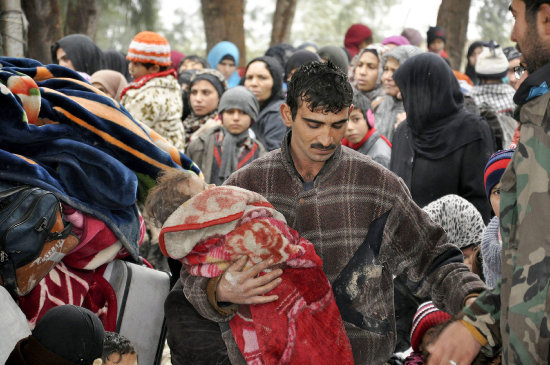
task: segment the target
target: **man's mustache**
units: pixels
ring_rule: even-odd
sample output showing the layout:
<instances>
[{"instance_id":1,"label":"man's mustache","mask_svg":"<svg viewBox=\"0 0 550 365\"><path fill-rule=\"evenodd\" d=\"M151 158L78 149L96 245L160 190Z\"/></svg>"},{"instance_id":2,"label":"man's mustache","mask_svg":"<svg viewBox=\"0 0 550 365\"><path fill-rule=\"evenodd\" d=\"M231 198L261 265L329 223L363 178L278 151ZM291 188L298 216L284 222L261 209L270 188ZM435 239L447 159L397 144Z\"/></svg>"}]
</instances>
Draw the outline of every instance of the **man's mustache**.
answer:
<instances>
[{"instance_id":1,"label":"man's mustache","mask_svg":"<svg viewBox=\"0 0 550 365\"><path fill-rule=\"evenodd\" d=\"M335 144L331 144L327 146L325 146L321 144L317 143L314 143L310 145L311 148L323 150L332 150L336 149L337 146Z\"/></svg>"}]
</instances>

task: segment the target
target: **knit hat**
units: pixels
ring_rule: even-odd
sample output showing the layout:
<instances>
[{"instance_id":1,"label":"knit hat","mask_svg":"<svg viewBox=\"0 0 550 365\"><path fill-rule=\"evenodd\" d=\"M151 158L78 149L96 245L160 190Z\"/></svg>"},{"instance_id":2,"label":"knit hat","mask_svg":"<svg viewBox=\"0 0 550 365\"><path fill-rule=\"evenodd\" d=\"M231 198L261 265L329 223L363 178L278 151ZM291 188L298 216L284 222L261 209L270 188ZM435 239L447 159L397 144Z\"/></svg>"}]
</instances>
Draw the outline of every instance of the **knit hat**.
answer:
<instances>
[{"instance_id":1,"label":"knit hat","mask_svg":"<svg viewBox=\"0 0 550 365\"><path fill-rule=\"evenodd\" d=\"M410 44L419 47L423 40L423 38L419 31L415 29L411 28L404 28L401 34L403 37L407 38Z\"/></svg>"},{"instance_id":2,"label":"knit hat","mask_svg":"<svg viewBox=\"0 0 550 365\"><path fill-rule=\"evenodd\" d=\"M514 60L515 59L519 59L521 56L521 54L516 47L510 46L505 48L504 47L503 51L508 61Z\"/></svg>"},{"instance_id":3,"label":"knit hat","mask_svg":"<svg viewBox=\"0 0 550 365\"><path fill-rule=\"evenodd\" d=\"M149 31L143 31L136 35L130 44L127 56L125 57L130 61L144 63L150 63L162 66L170 66L171 64L170 46L166 38L157 33Z\"/></svg>"},{"instance_id":4,"label":"knit hat","mask_svg":"<svg viewBox=\"0 0 550 365\"><path fill-rule=\"evenodd\" d=\"M512 157L515 150L513 149L504 150L498 151L492 155L486 165L484 175L484 181L487 198L489 198L491 190L495 185L499 183L504 172L504 171L510 162Z\"/></svg>"},{"instance_id":5,"label":"knit hat","mask_svg":"<svg viewBox=\"0 0 550 365\"><path fill-rule=\"evenodd\" d=\"M492 40L488 43L484 44L483 50L479 55L475 67L475 72L479 78L494 79L499 79L503 77L508 73L509 63L501 47Z\"/></svg>"},{"instance_id":6,"label":"knit hat","mask_svg":"<svg viewBox=\"0 0 550 365\"><path fill-rule=\"evenodd\" d=\"M204 70L199 70L192 76L191 81L188 87L189 91L196 82L201 80L205 80L209 82L213 85L217 92L220 98L224 92L227 88L227 83L223 75L219 71L212 69L202 69Z\"/></svg>"},{"instance_id":7,"label":"knit hat","mask_svg":"<svg viewBox=\"0 0 550 365\"><path fill-rule=\"evenodd\" d=\"M422 209L429 215L430 219L442 227L446 233L449 241L461 249L471 246L476 246L480 244L485 226L482 216L474 205L465 199L457 195L450 194L437 199L426 206Z\"/></svg>"},{"instance_id":8,"label":"knit hat","mask_svg":"<svg viewBox=\"0 0 550 365\"><path fill-rule=\"evenodd\" d=\"M408 39L406 37L402 36L390 36L386 38L381 42L382 45L393 44L397 46L405 45L409 45L410 43Z\"/></svg>"},{"instance_id":9,"label":"knit hat","mask_svg":"<svg viewBox=\"0 0 550 365\"><path fill-rule=\"evenodd\" d=\"M439 324L449 321L452 317L445 312L436 307L431 300L420 305L413 319L413 323L410 335L411 339L411 345L414 352L420 353L419 347L422 341L422 339L427 330Z\"/></svg>"},{"instance_id":10,"label":"knit hat","mask_svg":"<svg viewBox=\"0 0 550 365\"><path fill-rule=\"evenodd\" d=\"M359 45L365 40L372 37L372 33L371 29L367 26L362 24L354 24L349 27L345 34L344 45L350 56L352 59L359 51Z\"/></svg>"},{"instance_id":11,"label":"knit hat","mask_svg":"<svg viewBox=\"0 0 550 365\"><path fill-rule=\"evenodd\" d=\"M233 109L233 108L238 109L248 114L253 121L256 120L259 112L259 105L257 100L253 93L243 86L236 86L224 92L221 98L218 106L218 110L220 114L226 110Z\"/></svg>"},{"instance_id":12,"label":"knit hat","mask_svg":"<svg viewBox=\"0 0 550 365\"><path fill-rule=\"evenodd\" d=\"M430 26L427 32L427 44L430 45L431 43L437 39L441 39L442 41L446 43L446 37L444 29L442 27L436 26L434 27Z\"/></svg>"}]
</instances>

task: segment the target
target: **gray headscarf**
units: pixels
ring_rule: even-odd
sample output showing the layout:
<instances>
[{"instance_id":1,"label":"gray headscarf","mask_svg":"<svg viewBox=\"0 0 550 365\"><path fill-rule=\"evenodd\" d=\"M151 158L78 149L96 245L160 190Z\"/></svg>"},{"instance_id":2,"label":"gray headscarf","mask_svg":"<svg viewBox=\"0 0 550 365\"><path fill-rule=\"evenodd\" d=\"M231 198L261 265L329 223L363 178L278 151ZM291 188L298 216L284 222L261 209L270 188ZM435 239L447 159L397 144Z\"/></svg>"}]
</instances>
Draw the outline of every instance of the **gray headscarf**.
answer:
<instances>
[{"instance_id":1,"label":"gray headscarf","mask_svg":"<svg viewBox=\"0 0 550 365\"><path fill-rule=\"evenodd\" d=\"M387 95L377 108L375 115L376 122L375 126L379 132L391 141L394 133L394 126L397 120L397 115L400 113L405 111L402 100L400 100L395 97ZM384 68L388 59L390 57L396 60L401 65L408 59L423 52L420 48L410 45L403 45L392 49L382 56L381 67Z\"/></svg>"},{"instance_id":2,"label":"gray headscarf","mask_svg":"<svg viewBox=\"0 0 550 365\"><path fill-rule=\"evenodd\" d=\"M382 61L382 57L390 50L386 46L379 43L375 43L377 44L372 44L363 49L353 58L348 75L350 81L354 89L362 94L372 103L379 98L384 96L385 94L381 83L381 79L383 70ZM378 75L375 86L372 90L368 91L364 91L358 90L356 86L355 73L356 68L360 58L366 52L370 52L378 58L379 62L379 70Z\"/></svg>"}]
</instances>

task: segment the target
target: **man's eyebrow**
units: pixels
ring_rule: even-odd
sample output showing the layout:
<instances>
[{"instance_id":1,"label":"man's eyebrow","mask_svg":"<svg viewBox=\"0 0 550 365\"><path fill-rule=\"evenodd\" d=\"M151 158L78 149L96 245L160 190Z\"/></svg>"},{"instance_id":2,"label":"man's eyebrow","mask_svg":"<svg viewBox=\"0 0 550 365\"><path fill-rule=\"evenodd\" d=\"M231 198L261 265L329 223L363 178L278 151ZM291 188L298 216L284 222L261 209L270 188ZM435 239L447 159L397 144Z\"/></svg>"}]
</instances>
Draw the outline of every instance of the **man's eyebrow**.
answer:
<instances>
[{"instance_id":1,"label":"man's eyebrow","mask_svg":"<svg viewBox=\"0 0 550 365\"><path fill-rule=\"evenodd\" d=\"M303 117L301 118L306 121L306 122L318 124L326 124L325 122L319 121L314 119ZM336 124L343 123L348 121L348 118L346 118L339 121L331 123L331 125Z\"/></svg>"}]
</instances>

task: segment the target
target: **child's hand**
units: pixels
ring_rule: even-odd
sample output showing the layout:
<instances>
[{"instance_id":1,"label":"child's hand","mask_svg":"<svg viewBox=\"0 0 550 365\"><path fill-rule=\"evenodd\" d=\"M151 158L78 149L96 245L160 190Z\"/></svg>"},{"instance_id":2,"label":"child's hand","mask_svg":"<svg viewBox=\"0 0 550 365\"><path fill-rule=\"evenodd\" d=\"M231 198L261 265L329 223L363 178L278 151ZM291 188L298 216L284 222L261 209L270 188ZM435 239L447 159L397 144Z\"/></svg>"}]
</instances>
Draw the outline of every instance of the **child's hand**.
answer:
<instances>
[{"instance_id":1,"label":"child's hand","mask_svg":"<svg viewBox=\"0 0 550 365\"><path fill-rule=\"evenodd\" d=\"M229 302L237 304L260 304L272 302L278 299L278 295L263 296L267 293L274 289L282 280L279 276L283 273L281 269L277 269L263 276L257 276L263 271L274 264L271 259L261 262L253 266L248 270L242 271L247 261L247 257L243 256L229 267L224 273L217 286L216 295L218 302Z\"/></svg>"}]
</instances>

